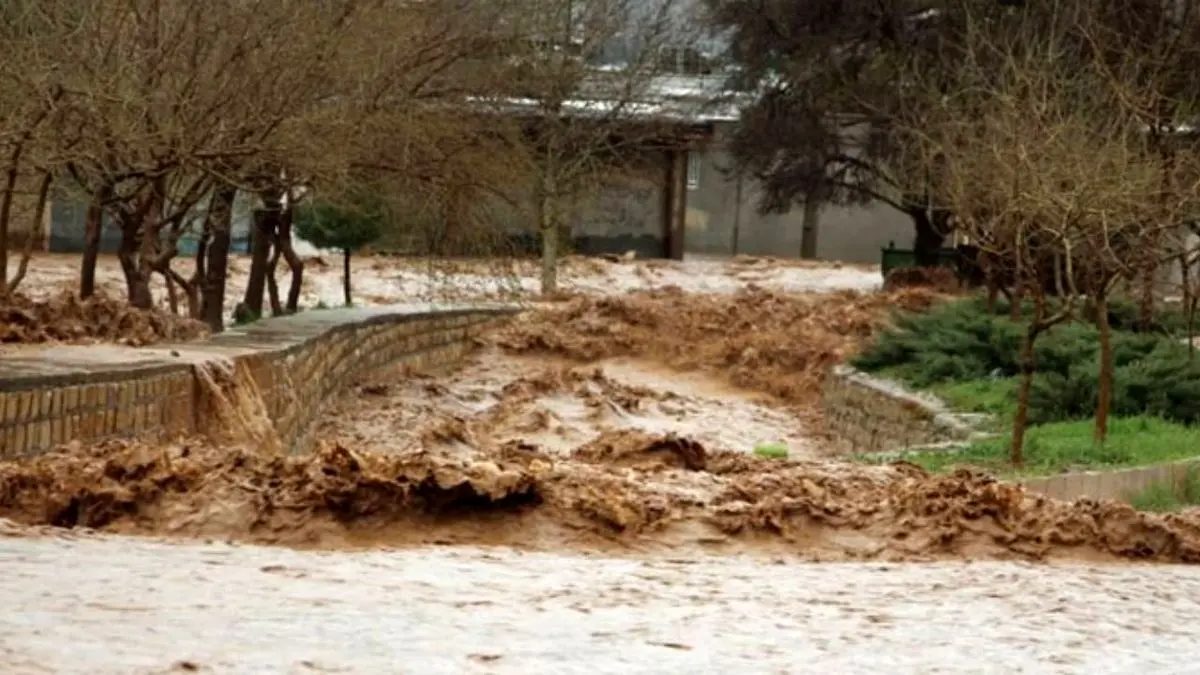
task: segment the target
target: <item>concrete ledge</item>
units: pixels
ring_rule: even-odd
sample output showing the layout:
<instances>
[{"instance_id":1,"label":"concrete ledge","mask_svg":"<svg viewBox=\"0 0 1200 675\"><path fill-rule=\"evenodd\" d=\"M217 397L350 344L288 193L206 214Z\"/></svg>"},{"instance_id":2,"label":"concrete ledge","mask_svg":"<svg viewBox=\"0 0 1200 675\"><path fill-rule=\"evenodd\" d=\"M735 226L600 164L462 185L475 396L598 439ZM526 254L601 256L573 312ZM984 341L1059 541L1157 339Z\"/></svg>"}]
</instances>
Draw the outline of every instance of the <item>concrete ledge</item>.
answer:
<instances>
[{"instance_id":1,"label":"concrete ledge","mask_svg":"<svg viewBox=\"0 0 1200 675\"><path fill-rule=\"evenodd\" d=\"M0 358L0 459L37 455L69 440L94 441L106 438L220 432L228 420L222 417L218 398L252 399L281 448L297 451L307 448L310 428L326 403L367 373L396 363L432 367L454 364L470 349L474 337L489 325L509 318L518 310L502 305L420 305L321 310L260 321L198 342L142 348L111 346L61 346Z\"/></svg>"},{"instance_id":2,"label":"concrete ledge","mask_svg":"<svg viewBox=\"0 0 1200 675\"><path fill-rule=\"evenodd\" d=\"M1156 484L1169 484L1177 490L1186 478L1190 470L1200 468L1200 459L1190 459L1165 464L1110 471L1095 471L1071 473L1039 478L1032 478L1019 481L1029 492L1063 500L1073 500L1087 498L1125 501Z\"/></svg>"},{"instance_id":3,"label":"concrete ledge","mask_svg":"<svg viewBox=\"0 0 1200 675\"><path fill-rule=\"evenodd\" d=\"M955 413L936 397L910 390L899 383L871 376L848 366L839 365L826 377L822 390L822 408L827 425L835 435L847 441L855 452L867 453L896 452L909 448L950 445L967 442L978 437L979 415Z\"/></svg>"}]
</instances>

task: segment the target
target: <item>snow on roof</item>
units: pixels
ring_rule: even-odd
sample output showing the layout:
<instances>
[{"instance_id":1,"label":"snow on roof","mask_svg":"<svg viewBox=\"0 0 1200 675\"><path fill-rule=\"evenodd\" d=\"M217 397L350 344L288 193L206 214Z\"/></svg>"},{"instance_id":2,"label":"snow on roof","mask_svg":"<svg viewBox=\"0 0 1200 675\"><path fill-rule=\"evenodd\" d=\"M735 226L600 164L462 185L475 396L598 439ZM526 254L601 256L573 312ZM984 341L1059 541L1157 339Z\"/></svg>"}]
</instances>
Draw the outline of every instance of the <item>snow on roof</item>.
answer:
<instances>
[{"instance_id":1,"label":"snow on roof","mask_svg":"<svg viewBox=\"0 0 1200 675\"><path fill-rule=\"evenodd\" d=\"M652 78L641 90L639 95L629 99L577 98L564 101L561 107L564 113L571 116L604 118L608 117L700 123L737 121L740 117L741 107L739 99L725 88L723 76L668 75ZM544 102L531 98L512 97L504 99L491 99L472 96L469 101L502 106L509 111L540 112L545 106Z\"/></svg>"}]
</instances>

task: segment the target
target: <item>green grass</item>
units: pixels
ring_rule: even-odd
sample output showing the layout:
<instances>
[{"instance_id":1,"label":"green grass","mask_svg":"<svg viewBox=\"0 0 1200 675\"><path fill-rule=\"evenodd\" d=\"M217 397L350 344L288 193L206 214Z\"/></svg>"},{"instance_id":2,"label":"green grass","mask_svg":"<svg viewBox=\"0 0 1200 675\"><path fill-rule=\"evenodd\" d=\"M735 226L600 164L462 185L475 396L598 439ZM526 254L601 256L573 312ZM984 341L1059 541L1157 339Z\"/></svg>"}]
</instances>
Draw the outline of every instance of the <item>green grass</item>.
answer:
<instances>
[{"instance_id":1,"label":"green grass","mask_svg":"<svg viewBox=\"0 0 1200 675\"><path fill-rule=\"evenodd\" d=\"M1007 435L978 442L959 452L944 452L932 451L906 455L905 459L932 471L944 471L963 466L979 468L1005 477L1047 475L1068 471L1089 470L1147 465L1193 457L1200 453L1200 428L1188 427L1151 417L1112 418L1107 442L1100 446L1092 443L1093 421L1083 421L1052 423L1027 429L1025 445L1025 466L1016 471L1009 462L1010 437Z\"/></svg>"},{"instance_id":2,"label":"green grass","mask_svg":"<svg viewBox=\"0 0 1200 675\"><path fill-rule=\"evenodd\" d=\"M754 454L760 457L776 459L788 459L789 453L787 446L781 443L765 443L757 445L754 449Z\"/></svg>"},{"instance_id":3,"label":"green grass","mask_svg":"<svg viewBox=\"0 0 1200 675\"><path fill-rule=\"evenodd\" d=\"M957 412L976 413L985 413L995 416L997 425L1006 425L1014 414L1017 388L1019 383L1019 378L992 378L939 384L931 386L927 390L941 399L951 409Z\"/></svg>"},{"instance_id":4,"label":"green grass","mask_svg":"<svg viewBox=\"0 0 1200 675\"><path fill-rule=\"evenodd\" d=\"M1131 496L1129 500L1131 505L1142 511L1168 512L1175 511L1188 507L1200 505L1200 469L1189 469L1181 485L1176 486L1166 483L1158 483L1137 494Z\"/></svg>"}]
</instances>

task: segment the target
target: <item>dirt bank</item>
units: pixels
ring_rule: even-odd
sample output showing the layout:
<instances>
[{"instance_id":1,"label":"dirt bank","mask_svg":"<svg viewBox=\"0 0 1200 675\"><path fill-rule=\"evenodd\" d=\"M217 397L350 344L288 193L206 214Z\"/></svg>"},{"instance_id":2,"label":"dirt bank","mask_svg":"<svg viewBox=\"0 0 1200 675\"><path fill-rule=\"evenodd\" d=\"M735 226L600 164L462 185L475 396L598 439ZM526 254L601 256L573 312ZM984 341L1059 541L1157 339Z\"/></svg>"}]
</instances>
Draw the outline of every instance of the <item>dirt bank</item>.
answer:
<instances>
[{"instance_id":1,"label":"dirt bank","mask_svg":"<svg viewBox=\"0 0 1200 675\"><path fill-rule=\"evenodd\" d=\"M674 287L605 297L580 296L565 304L529 313L496 335L493 342L507 351L518 353L550 353L585 362L613 356L642 355L679 368L697 368L720 373L735 384L797 403L814 403L819 381L832 365L842 362L880 327L894 309L924 309L939 297L923 288L904 289L893 293L787 293L751 286L733 294L693 294Z\"/></svg>"},{"instance_id":2,"label":"dirt bank","mask_svg":"<svg viewBox=\"0 0 1200 675\"><path fill-rule=\"evenodd\" d=\"M204 335L208 330L203 323L158 310L139 310L128 305L124 299L107 293L100 293L82 302L72 291L63 291L36 299L19 293L0 302L0 344L64 343L113 343L131 346L143 346L165 341L185 341Z\"/></svg>"},{"instance_id":3,"label":"dirt bank","mask_svg":"<svg viewBox=\"0 0 1200 675\"><path fill-rule=\"evenodd\" d=\"M971 557L1007 559L1118 558L1172 562L1200 562L1200 521L1193 517L1143 514L1123 505L1083 501L1071 504L1027 496L1020 488L968 473L931 476L912 466L869 469L817 463L782 462L705 448L691 439L626 432L601 437L564 457L528 444L512 443L496 448L475 448L466 458L458 447L471 441L461 429L451 427L431 436L423 450L395 456L329 445L306 457L269 457L244 449L216 449L199 442L162 448L117 443L0 467L0 516L31 525L99 528L110 532L185 535L306 546L446 544L506 544L530 549L713 552L767 551L823 560L862 559L906 560Z\"/></svg>"}]
</instances>

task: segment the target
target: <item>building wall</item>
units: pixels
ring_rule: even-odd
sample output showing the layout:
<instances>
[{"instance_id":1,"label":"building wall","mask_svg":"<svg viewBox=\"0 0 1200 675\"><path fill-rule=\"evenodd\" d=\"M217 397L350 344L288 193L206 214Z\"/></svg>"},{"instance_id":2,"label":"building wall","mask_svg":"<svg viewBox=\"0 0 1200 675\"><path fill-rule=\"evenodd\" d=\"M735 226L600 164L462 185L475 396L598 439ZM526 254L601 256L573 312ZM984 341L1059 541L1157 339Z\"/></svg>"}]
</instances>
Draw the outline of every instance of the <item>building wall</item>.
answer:
<instances>
[{"instance_id":1,"label":"building wall","mask_svg":"<svg viewBox=\"0 0 1200 675\"><path fill-rule=\"evenodd\" d=\"M58 194L49 204L49 248L50 252L73 253L83 252L84 247L85 221L87 205L87 198L69 191ZM253 197L246 193L239 193L235 201L232 227L233 251L238 253L247 251ZM102 253L116 253L120 244L120 232L111 217L106 213L103 218L104 226L101 232L100 249ZM188 255L194 251L196 235L191 232L181 237L179 244L181 254ZM193 211L192 221L197 224L201 223L208 201L202 200Z\"/></svg>"},{"instance_id":2,"label":"building wall","mask_svg":"<svg viewBox=\"0 0 1200 675\"><path fill-rule=\"evenodd\" d=\"M580 253L622 253L635 250L639 257L656 258L666 255L663 222L663 197L665 186L666 158L655 152L645 165L630 173L612 174L577 198L570 218L573 248Z\"/></svg>"},{"instance_id":3,"label":"building wall","mask_svg":"<svg viewBox=\"0 0 1200 675\"><path fill-rule=\"evenodd\" d=\"M739 195L738 180L728 172L731 162L724 145L728 136L728 125L718 127L715 138L704 148L692 151L689 161L690 175L687 216L687 249L688 253L769 255L784 257L799 257L804 216L802 207L798 207L785 214L760 214L757 209L760 192L753 178L744 178ZM913 233L910 219L884 203L860 207L825 206L820 212L817 235L817 254L820 259L872 263L879 263L881 249L893 241L902 249L911 244ZM738 242L734 245L734 228L738 229Z\"/></svg>"}]
</instances>

